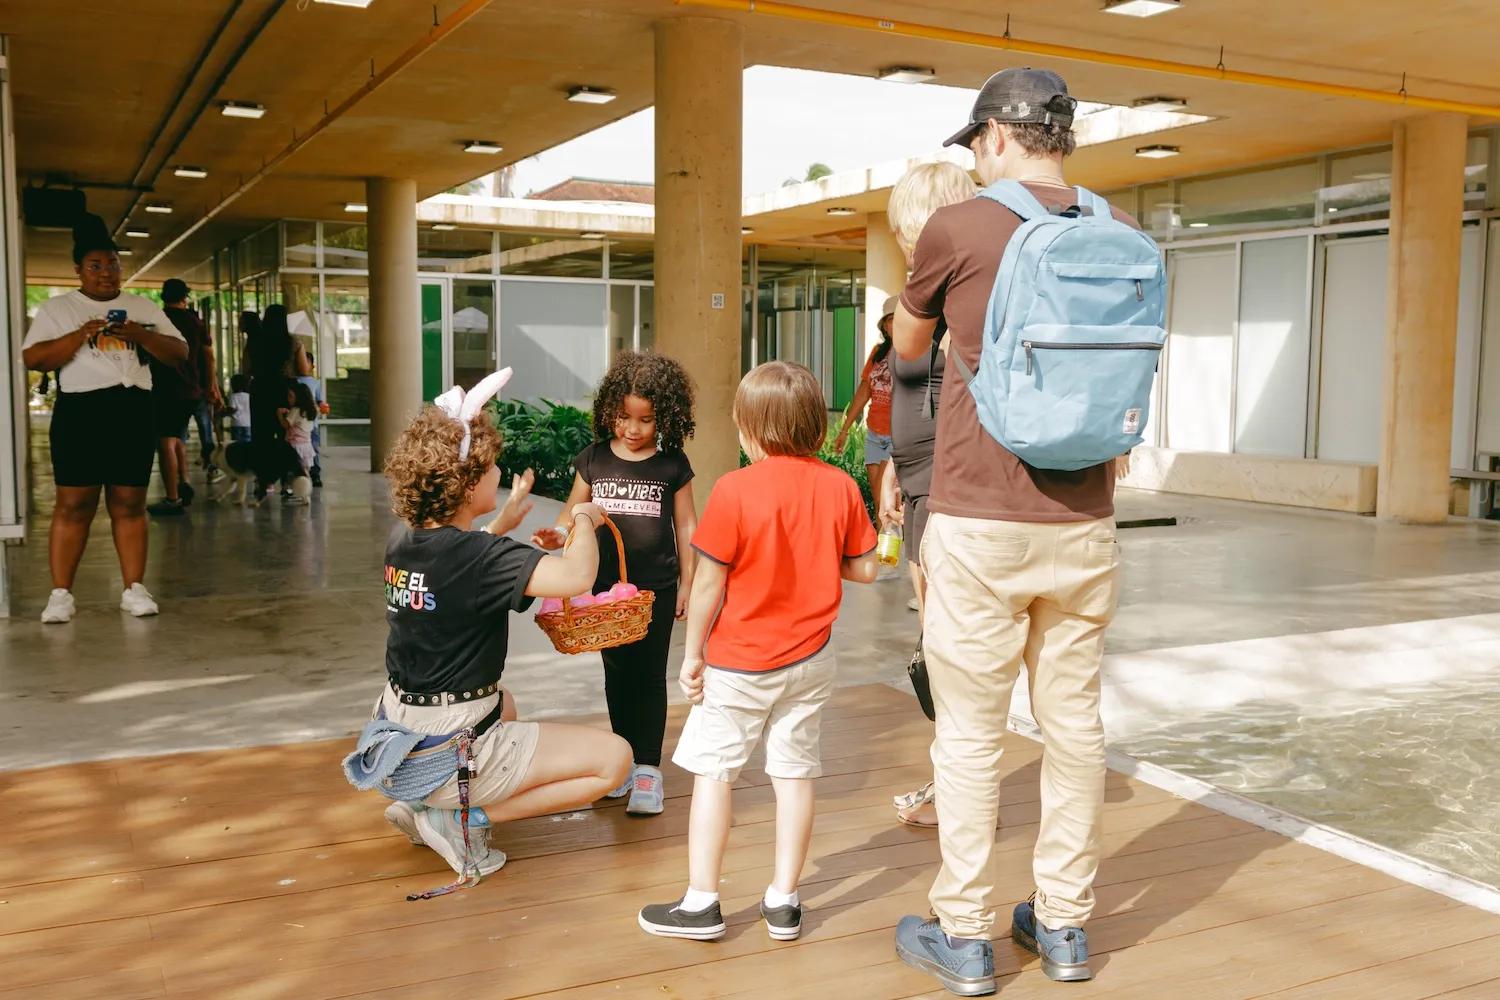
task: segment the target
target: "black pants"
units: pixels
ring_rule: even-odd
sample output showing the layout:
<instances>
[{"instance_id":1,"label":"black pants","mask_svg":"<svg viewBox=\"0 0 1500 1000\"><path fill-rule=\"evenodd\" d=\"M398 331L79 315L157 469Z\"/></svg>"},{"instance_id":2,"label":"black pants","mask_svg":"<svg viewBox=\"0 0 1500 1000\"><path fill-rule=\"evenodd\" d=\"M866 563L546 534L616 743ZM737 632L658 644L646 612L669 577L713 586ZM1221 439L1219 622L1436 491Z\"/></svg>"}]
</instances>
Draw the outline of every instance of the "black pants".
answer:
<instances>
[{"instance_id":1,"label":"black pants","mask_svg":"<svg viewBox=\"0 0 1500 1000\"><path fill-rule=\"evenodd\" d=\"M677 590L676 586L656 590L650 626L645 638L630 645L604 650L605 692L613 732L630 743L635 764L660 767L667 714L667 672L669 645L675 617Z\"/></svg>"}]
</instances>

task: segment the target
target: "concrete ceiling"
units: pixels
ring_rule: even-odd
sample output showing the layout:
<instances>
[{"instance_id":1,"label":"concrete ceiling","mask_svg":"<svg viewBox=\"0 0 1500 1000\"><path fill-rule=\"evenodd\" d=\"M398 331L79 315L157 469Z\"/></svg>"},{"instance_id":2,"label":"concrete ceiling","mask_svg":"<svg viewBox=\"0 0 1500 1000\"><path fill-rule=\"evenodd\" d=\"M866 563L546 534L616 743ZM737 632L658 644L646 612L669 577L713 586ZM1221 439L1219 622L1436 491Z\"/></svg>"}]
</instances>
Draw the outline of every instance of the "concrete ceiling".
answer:
<instances>
[{"instance_id":1,"label":"concrete ceiling","mask_svg":"<svg viewBox=\"0 0 1500 1000\"><path fill-rule=\"evenodd\" d=\"M1385 140L1409 108L1077 61L1044 60L973 46L677 5L667 0L580 0L571 4L494 0L368 95L185 241L149 276L154 281L199 262L214 248L279 217L343 218L343 203L362 199L365 175L415 176L422 196L435 194L652 104L652 22L688 14L732 18L745 24L745 61L867 75L891 63L936 66L941 84L974 87L998 67L1047 61L1065 74L1080 99L1120 105L1153 93L1180 96L1214 121L1160 135L1183 150L1175 160L1141 161L1130 139L1081 150L1071 169L1080 181L1102 189ZM18 158L23 181L39 182L49 174L84 183L155 189L148 193L89 187L89 205L112 225L144 225L152 236L131 242L137 267L221 202L334 108L394 61L465 4L458 0L376 0L365 10L294 0L137 0L126 6L107 0L0 0L0 25L11 38ZM1500 105L1500 23L1491 0L1450 0L1422 5L1405 0L1183 0L1181 10L1148 20L1103 15L1100 0L1012 0L1007 7L1014 37L1213 66L1221 58L1234 69L1397 91L1404 72L1410 94ZM1000 35L1006 19L993 0L823 0L820 7ZM71 279L64 236L32 232L27 271L36 279ZM614 88L620 99L603 106L568 103L564 91L577 83ZM259 122L224 118L216 102L228 99L259 102L268 110ZM498 139L506 152L489 158L461 152L461 140ZM205 165L207 180L176 179L171 164ZM170 217L142 213L137 200L170 202Z\"/></svg>"}]
</instances>

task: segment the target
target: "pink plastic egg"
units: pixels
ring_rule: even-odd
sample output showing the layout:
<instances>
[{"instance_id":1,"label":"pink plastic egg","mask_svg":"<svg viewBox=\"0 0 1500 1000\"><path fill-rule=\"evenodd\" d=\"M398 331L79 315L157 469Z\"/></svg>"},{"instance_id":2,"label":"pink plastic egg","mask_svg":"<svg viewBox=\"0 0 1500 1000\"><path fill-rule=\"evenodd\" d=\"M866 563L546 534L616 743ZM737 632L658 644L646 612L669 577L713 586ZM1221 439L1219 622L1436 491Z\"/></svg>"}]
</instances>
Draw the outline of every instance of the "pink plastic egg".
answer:
<instances>
[{"instance_id":1,"label":"pink plastic egg","mask_svg":"<svg viewBox=\"0 0 1500 1000\"><path fill-rule=\"evenodd\" d=\"M617 601L627 600L636 596L639 592L639 588L632 584L623 582L617 584L611 589L611 593Z\"/></svg>"},{"instance_id":2,"label":"pink plastic egg","mask_svg":"<svg viewBox=\"0 0 1500 1000\"><path fill-rule=\"evenodd\" d=\"M570 599L569 604L575 608L593 606L596 602L592 594L585 593L576 596Z\"/></svg>"},{"instance_id":3,"label":"pink plastic egg","mask_svg":"<svg viewBox=\"0 0 1500 1000\"><path fill-rule=\"evenodd\" d=\"M547 598L542 602L539 613L544 614L556 613L563 610L563 601L559 598Z\"/></svg>"},{"instance_id":4,"label":"pink plastic egg","mask_svg":"<svg viewBox=\"0 0 1500 1000\"><path fill-rule=\"evenodd\" d=\"M594 595L594 603L597 605L612 603L617 599L615 595L611 590Z\"/></svg>"}]
</instances>

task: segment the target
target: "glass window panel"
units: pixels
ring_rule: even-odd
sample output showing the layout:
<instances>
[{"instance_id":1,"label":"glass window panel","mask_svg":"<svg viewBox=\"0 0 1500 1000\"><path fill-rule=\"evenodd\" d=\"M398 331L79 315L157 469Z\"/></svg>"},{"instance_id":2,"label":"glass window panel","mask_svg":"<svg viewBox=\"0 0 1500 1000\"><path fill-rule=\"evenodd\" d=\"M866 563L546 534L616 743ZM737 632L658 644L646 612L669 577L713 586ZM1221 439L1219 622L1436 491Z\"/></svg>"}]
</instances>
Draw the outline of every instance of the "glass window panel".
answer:
<instances>
[{"instance_id":1,"label":"glass window panel","mask_svg":"<svg viewBox=\"0 0 1500 1000\"><path fill-rule=\"evenodd\" d=\"M424 223L417 229L418 257L418 270L462 274L493 273L496 263L492 251L493 232L488 230L460 229L448 231L436 231Z\"/></svg>"},{"instance_id":2,"label":"glass window panel","mask_svg":"<svg viewBox=\"0 0 1500 1000\"><path fill-rule=\"evenodd\" d=\"M654 350L654 331L653 327L654 311L654 286L646 285L640 287L639 302L640 317L639 349L643 351Z\"/></svg>"},{"instance_id":3,"label":"glass window panel","mask_svg":"<svg viewBox=\"0 0 1500 1000\"><path fill-rule=\"evenodd\" d=\"M1304 237L1245 242L1241 251L1240 313L1237 346L1235 451L1239 452L1300 458L1305 454L1308 372L1310 350L1307 297L1309 241Z\"/></svg>"},{"instance_id":4,"label":"glass window panel","mask_svg":"<svg viewBox=\"0 0 1500 1000\"><path fill-rule=\"evenodd\" d=\"M495 284L493 280L455 279L452 284L451 307L452 352L454 381L467 390L495 370L496 358L495 331L496 327Z\"/></svg>"},{"instance_id":5,"label":"glass window panel","mask_svg":"<svg viewBox=\"0 0 1500 1000\"><path fill-rule=\"evenodd\" d=\"M611 240L609 246L609 277L613 279L650 280L654 277L654 257L653 244L650 240L630 241L621 241Z\"/></svg>"},{"instance_id":6,"label":"glass window panel","mask_svg":"<svg viewBox=\"0 0 1500 1000\"><path fill-rule=\"evenodd\" d=\"M315 267L317 262L316 257L317 222L294 220L288 220L283 223L283 260L285 265L291 267Z\"/></svg>"},{"instance_id":7,"label":"glass window panel","mask_svg":"<svg viewBox=\"0 0 1500 1000\"><path fill-rule=\"evenodd\" d=\"M321 330L318 276L314 274L292 274L282 273L281 278L281 299L288 312L287 318L289 330L316 364L319 356L332 346L331 342L325 344L320 335Z\"/></svg>"},{"instance_id":8,"label":"glass window panel","mask_svg":"<svg viewBox=\"0 0 1500 1000\"><path fill-rule=\"evenodd\" d=\"M1275 229L1291 225L1312 223L1316 216L1317 193L1321 187L1321 166L1316 160L1288 165L1247 171L1230 175L1181 181L1177 189L1182 206L1178 210L1185 228L1212 231Z\"/></svg>"},{"instance_id":9,"label":"glass window panel","mask_svg":"<svg viewBox=\"0 0 1500 1000\"><path fill-rule=\"evenodd\" d=\"M366 226L362 223L324 222L323 227L323 267L329 269L368 270L368 236Z\"/></svg>"},{"instance_id":10,"label":"glass window panel","mask_svg":"<svg viewBox=\"0 0 1500 1000\"><path fill-rule=\"evenodd\" d=\"M325 381L331 419L368 418L370 381L369 298L367 279L362 276L326 275L324 281L321 321L329 332L334 354L333 363L323 365L321 371Z\"/></svg>"},{"instance_id":11,"label":"glass window panel","mask_svg":"<svg viewBox=\"0 0 1500 1000\"><path fill-rule=\"evenodd\" d=\"M510 280L501 283L502 307L501 357L504 363L525 374L520 384L513 383L508 395L533 400L543 399L584 406L604 373L607 348L605 323L606 285Z\"/></svg>"},{"instance_id":12,"label":"glass window panel","mask_svg":"<svg viewBox=\"0 0 1500 1000\"><path fill-rule=\"evenodd\" d=\"M1167 447L1196 451L1227 452L1231 450L1230 404L1233 353L1235 253L1231 250L1173 252L1170 257L1172 296L1168 331L1166 423Z\"/></svg>"},{"instance_id":13,"label":"glass window panel","mask_svg":"<svg viewBox=\"0 0 1500 1000\"><path fill-rule=\"evenodd\" d=\"M1142 217L1139 221L1148 232L1155 236L1170 237L1175 229L1181 226L1181 218L1178 205L1171 199L1171 185L1164 183L1145 186L1141 192L1141 205Z\"/></svg>"},{"instance_id":14,"label":"glass window panel","mask_svg":"<svg viewBox=\"0 0 1500 1000\"><path fill-rule=\"evenodd\" d=\"M536 235L501 233L501 272L507 274L602 278L603 272L604 239L585 239L565 234Z\"/></svg>"},{"instance_id":15,"label":"glass window panel","mask_svg":"<svg viewBox=\"0 0 1500 1000\"><path fill-rule=\"evenodd\" d=\"M1328 240L1325 253L1318 420L1317 457L1326 460L1372 463L1379 461L1387 305L1387 236L1373 238Z\"/></svg>"},{"instance_id":16,"label":"glass window panel","mask_svg":"<svg viewBox=\"0 0 1500 1000\"><path fill-rule=\"evenodd\" d=\"M609 302L609 335L611 356L634 348L635 326L635 285L610 285Z\"/></svg>"}]
</instances>

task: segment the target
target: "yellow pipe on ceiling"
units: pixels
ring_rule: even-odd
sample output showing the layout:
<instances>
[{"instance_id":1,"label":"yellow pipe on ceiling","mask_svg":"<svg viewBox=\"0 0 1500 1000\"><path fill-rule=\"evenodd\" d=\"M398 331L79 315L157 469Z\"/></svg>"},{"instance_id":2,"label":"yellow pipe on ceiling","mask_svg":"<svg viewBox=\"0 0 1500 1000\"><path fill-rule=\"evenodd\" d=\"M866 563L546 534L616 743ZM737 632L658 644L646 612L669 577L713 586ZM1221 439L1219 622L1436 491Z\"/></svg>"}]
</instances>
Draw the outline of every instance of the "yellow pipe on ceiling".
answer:
<instances>
[{"instance_id":1,"label":"yellow pipe on ceiling","mask_svg":"<svg viewBox=\"0 0 1500 1000\"><path fill-rule=\"evenodd\" d=\"M1022 40L1010 35L996 35L827 10L767 0L675 0L677 5L709 8L775 17L790 20L860 29L890 34L1154 72L1267 87L1437 111L1453 112L1484 118L1500 118L1500 107L1347 85L1340 85L1168 60L1126 55L1066 45Z\"/></svg>"}]
</instances>

